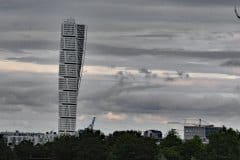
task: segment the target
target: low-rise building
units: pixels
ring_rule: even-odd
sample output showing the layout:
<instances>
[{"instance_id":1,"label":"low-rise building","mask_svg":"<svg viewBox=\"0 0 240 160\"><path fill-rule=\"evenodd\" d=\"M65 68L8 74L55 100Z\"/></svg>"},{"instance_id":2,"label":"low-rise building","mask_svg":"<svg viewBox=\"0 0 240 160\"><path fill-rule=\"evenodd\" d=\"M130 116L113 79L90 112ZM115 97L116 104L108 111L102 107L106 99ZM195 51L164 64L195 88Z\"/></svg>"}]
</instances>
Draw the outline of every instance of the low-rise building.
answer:
<instances>
[{"instance_id":1,"label":"low-rise building","mask_svg":"<svg viewBox=\"0 0 240 160\"><path fill-rule=\"evenodd\" d=\"M149 137L157 140L161 140L162 138L162 132L157 130L148 130L144 132L144 136L147 137Z\"/></svg>"},{"instance_id":2,"label":"low-rise building","mask_svg":"<svg viewBox=\"0 0 240 160\"><path fill-rule=\"evenodd\" d=\"M223 128L219 127L215 127L214 125L195 125L197 126L193 125L188 125L190 126L184 126L184 140L189 140L194 138L194 136L196 136L200 137L200 139L204 142L208 142L208 139L210 135L219 131Z\"/></svg>"},{"instance_id":3,"label":"low-rise building","mask_svg":"<svg viewBox=\"0 0 240 160\"><path fill-rule=\"evenodd\" d=\"M43 144L48 142L52 142L57 135L56 132L47 132L46 134L42 133L29 133L31 132L25 133L17 131L15 132L0 132L1 136L2 135L6 142L8 146L14 147L14 146L19 144L23 141L29 141L33 143L34 145L39 144Z\"/></svg>"}]
</instances>

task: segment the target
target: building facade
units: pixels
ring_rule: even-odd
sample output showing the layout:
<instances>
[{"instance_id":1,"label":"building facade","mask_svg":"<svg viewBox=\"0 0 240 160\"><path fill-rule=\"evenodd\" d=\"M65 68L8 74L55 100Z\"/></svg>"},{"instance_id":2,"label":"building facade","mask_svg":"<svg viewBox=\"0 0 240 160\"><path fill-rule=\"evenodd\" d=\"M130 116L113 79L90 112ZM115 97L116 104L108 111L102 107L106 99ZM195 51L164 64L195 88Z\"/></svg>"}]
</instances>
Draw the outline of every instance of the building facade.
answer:
<instances>
[{"instance_id":1,"label":"building facade","mask_svg":"<svg viewBox=\"0 0 240 160\"><path fill-rule=\"evenodd\" d=\"M15 146L19 144L23 141L29 141L33 143L35 145L40 144L44 144L48 142L53 142L56 137L58 136L56 132L46 132L45 134L43 133L39 133L21 132L17 131L15 132L0 132L0 136L1 134L5 140L7 145L13 148Z\"/></svg>"},{"instance_id":2,"label":"building facade","mask_svg":"<svg viewBox=\"0 0 240 160\"><path fill-rule=\"evenodd\" d=\"M189 140L194 138L194 136L198 136L202 141L207 143L208 141L208 139L210 135L220 131L223 128L219 127L215 127L214 125L198 125L196 126L184 126L184 140Z\"/></svg>"},{"instance_id":3,"label":"building facade","mask_svg":"<svg viewBox=\"0 0 240 160\"><path fill-rule=\"evenodd\" d=\"M203 126L184 126L184 140L189 140L194 138L194 136L198 136L201 140L205 141L206 140L205 131L205 127Z\"/></svg>"},{"instance_id":4,"label":"building facade","mask_svg":"<svg viewBox=\"0 0 240 160\"><path fill-rule=\"evenodd\" d=\"M161 140L162 138L162 132L158 130L146 130L148 131L144 131L144 137L147 137L152 138L156 140Z\"/></svg>"},{"instance_id":5,"label":"building facade","mask_svg":"<svg viewBox=\"0 0 240 160\"><path fill-rule=\"evenodd\" d=\"M62 23L61 28L61 40L60 47L59 70L59 123L58 128L59 134L71 134L71 135L75 134L76 123L77 101L78 94L82 72L83 65L85 52L86 30L87 29L86 25L81 25L76 23L74 19L67 19Z\"/></svg>"}]
</instances>

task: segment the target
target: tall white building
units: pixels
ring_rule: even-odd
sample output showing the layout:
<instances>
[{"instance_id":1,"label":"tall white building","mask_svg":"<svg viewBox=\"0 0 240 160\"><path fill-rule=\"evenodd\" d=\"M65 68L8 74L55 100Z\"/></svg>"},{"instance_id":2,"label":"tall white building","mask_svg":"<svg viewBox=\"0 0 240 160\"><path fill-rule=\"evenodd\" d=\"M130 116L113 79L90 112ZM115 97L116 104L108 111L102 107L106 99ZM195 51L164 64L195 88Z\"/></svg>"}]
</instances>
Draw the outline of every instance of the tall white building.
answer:
<instances>
[{"instance_id":1,"label":"tall white building","mask_svg":"<svg viewBox=\"0 0 240 160\"><path fill-rule=\"evenodd\" d=\"M60 134L69 134L71 135L75 133L76 123L77 100L80 83L82 70L83 66L85 52L86 30L87 29L86 25L81 25L76 23L74 19L67 19L62 23L61 30L61 42L60 46L59 73L59 124L58 129Z\"/></svg>"}]
</instances>

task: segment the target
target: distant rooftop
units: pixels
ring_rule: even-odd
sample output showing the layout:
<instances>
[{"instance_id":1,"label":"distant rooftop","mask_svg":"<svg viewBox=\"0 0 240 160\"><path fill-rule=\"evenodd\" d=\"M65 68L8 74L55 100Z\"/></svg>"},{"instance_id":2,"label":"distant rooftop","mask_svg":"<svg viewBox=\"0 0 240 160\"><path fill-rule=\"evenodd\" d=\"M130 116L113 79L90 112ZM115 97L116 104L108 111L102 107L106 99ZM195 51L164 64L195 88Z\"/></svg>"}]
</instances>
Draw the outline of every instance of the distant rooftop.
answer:
<instances>
[{"instance_id":1,"label":"distant rooftop","mask_svg":"<svg viewBox=\"0 0 240 160\"><path fill-rule=\"evenodd\" d=\"M151 130L147 130L145 131L150 131L156 133L163 133L161 131L157 130L149 129Z\"/></svg>"},{"instance_id":2,"label":"distant rooftop","mask_svg":"<svg viewBox=\"0 0 240 160\"><path fill-rule=\"evenodd\" d=\"M73 18L67 18L69 19L64 19L64 23L75 23L75 19Z\"/></svg>"}]
</instances>

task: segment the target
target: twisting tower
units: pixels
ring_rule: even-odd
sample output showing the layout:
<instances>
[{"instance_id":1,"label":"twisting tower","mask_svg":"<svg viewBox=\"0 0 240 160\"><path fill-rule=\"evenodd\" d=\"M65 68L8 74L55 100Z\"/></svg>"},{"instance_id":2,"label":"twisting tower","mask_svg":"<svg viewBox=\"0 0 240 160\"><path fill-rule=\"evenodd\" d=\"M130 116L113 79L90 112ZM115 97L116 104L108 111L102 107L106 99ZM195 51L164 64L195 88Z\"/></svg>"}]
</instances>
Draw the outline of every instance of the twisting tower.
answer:
<instances>
[{"instance_id":1,"label":"twisting tower","mask_svg":"<svg viewBox=\"0 0 240 160\"><path fill-rule=\"evenodd\" d=\"M86 34L87 26L85 25L76 24L75 19L67 19L62 23L61 28L61 40L60 47L59 70L59 121L58 130L60 134L71 134L75 134L76 124L77 100L84 62L85 52Z\"/></svg>"}]
</instances>

